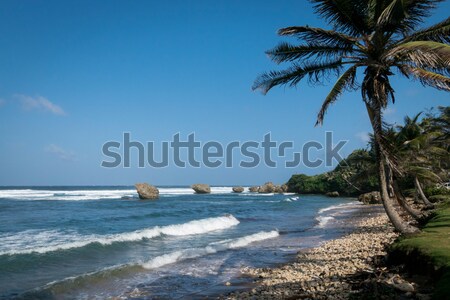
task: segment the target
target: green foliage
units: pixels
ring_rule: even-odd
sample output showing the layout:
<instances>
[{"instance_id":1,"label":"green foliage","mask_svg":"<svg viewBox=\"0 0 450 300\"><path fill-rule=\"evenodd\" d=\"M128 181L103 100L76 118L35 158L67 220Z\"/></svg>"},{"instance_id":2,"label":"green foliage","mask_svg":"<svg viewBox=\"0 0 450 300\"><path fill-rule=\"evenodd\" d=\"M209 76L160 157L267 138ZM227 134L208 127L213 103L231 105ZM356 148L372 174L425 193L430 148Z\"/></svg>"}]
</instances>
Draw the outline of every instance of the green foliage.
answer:
<instances>
[{"instance_id":1,"label":"green foliage","mask_svg":"<svg viewBox=\"0 0 450 300\"><path fill-rule=\"evenodd\" d=\"M439 107L439 112L437 116L429 114L420 121L419 117L423 114L419 113L412 118L407 116L404 120L404 125L390 126L385 123L384 136L386 141L390 146L390 151L394 152L397 163L404 173L396 176L396 180L404 195L411 197L415 196L414 178L418 177L427 196L440 195L450 195L450 190L437 186L436 183L448 180L450 162L449 147L450 110L445 107ZM322 194L333 191L337 191L342 195L355 195L378 190L377 166L373 140L369 145L369 150L359 149L355 150L332 171L324 174L312 176L301 174L293 175L287 184L291 192Z\"/></svg>"},{"instance_id":2,"label":"green foliage","mask_svg":"<svg viewBox=\"0 0 450 300\"><path fill-rule=\"evenodd\" d=\"M336 167L334 171L318 175L310 176L303 174L297 174L292 176L287 183L290 191L303 194L324 194L328 192L337 191L341 195L345 195L349 196L358 195L362 193L378 190L378 180L376 176L375 162L374 159L368 151L359 149L354 151Z\"/></svg>"},{"instance_id":3,"label":"green foliage","mask_svg":"<svg viewBox=\"0 0 450 300\"><path fill-rule=\"evenodd\" d=\"M398 257L404 257L404 259L414 261L413 265L419 266L426 264L430 264L433 266L432 270L437 273L440 277L437 283L434 297L437 299L445 299L442 296L450 294L450 241L449 237L450 227L450 202L445 203L436 210L436 214L424 227L422 232L418 235L402 238L391 246L391 251L399 253Z\"/></svg>"},{"instance_id":4,"label":"green foliage","mask_svg":"<svg viewBox=\"0 0 450 300\"><path fill-rule=\"evenodd\" d=\"M450 203L450 195L432 195L434 196L430 196L429 199L431 202L444 203Z\"/></svg>"},{"instance_id":5,"label":"green foliage","mask_svg":"<svg viewBox=\"0 0 450 300\"><path fill-rule=\"evenodd\" d=\"M424 191L427 196L444 195L450 195L450 189L444 188L446 187L441 187L434 185L433 186L429 186L424 189Z\"/></svg>"},{"instance_id":6,"label":"green foliage","mask_svg":"<svg viewBox=\"0 0 450 300\"><path fill-rule=\"evenodd\" d=\"M325 176L323 174L314 176L310 176L303 174L296 174L291 177L287 183L289 190L295 192L306 194L318 194L324 193L328 190L326 188L326 183L324 179Z\"/></svg>"}]
</instances>

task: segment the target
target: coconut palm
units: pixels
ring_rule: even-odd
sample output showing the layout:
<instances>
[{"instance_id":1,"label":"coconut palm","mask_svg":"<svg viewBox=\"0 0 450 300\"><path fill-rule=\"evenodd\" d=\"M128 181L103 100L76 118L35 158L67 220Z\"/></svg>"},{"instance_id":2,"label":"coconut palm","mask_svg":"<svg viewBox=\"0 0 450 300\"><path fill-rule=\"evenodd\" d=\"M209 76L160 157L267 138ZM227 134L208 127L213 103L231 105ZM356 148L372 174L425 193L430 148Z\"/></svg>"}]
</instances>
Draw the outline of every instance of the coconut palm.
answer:
<instances>
[{"instance_id":1,"label":"coconut palm","mask_svg":"<svg viewBox=\"0 0 450 300\"><path fill-rule=\"evenodd\" d=\"M331 30L306 26L297 26L280 29L278 33L283 36L293 36L304 42L295 45L284 42L266 53L275 63L291 63L290 67L284 70L266 73L257 78L252 89L260 89L264 94L277 85L295 86L305 78L312 84L324 82L330 75L336 75L338 78L322 105L317 117L317 125L321 124L328 109L345 90L360 90L374 133L380 187L384 207L392 223L397 230L404 233L417 231L417 229L404 222L396 211L389 195L386 180L386 170L391 169L398 173L394 157L388 152L383 136L382 113L384 108L395 101L394 91L389 79L396 74L417 79L424 85L443 90L450 91L450 48L450 18L430 27L419 30L417 28L441 0L310 0L314 7L315 13L324 18L332 26ZM357 74L362 74L362 81L357 81Z\"/></svg>"}]
</instances>

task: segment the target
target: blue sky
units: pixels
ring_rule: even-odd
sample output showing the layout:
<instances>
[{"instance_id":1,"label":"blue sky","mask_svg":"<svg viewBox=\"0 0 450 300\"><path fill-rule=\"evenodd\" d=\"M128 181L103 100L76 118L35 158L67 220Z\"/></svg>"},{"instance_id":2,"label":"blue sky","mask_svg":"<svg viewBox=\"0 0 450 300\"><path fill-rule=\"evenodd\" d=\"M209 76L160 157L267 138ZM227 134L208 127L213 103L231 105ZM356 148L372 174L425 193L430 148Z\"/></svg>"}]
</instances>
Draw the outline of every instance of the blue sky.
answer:
<instances>
[{"instance_id":1,"label":"blue sky","mask_svg":"<svg viewBox=\"0 0 450 300\"><path fill-rule=\"evenodd\" d=\"M128 185L140 181L161 185L181 185L203 182L214 184L258 184L267 181L284 182L294 173L316 174L331 167L309 168L270 168L263 165L253 169L231 168L179 168L172 166L161 169L136 167L108 169L99 166L105 157L101 152L102 145L109 140L122 141L122 132L130 132L133 140L159 142L169 140L178 132L185 140L189 133L195 132L197 139L203 142L213 140L225 143L235 140L243 142L249 140L261 141L266 133L271 132L272 138L278 141L293 141L298 149L309 140L324 141L326 131L333 131L335 140L349 140L341 153L348 154L354 149L365 146L365 136L370 127L359 93L346 94L329 110L323 127L314 127L316 113L331 84L317 87L300 84L297 89L277 88L265 96L251 90L252 83L259 73L278 68L263 53L282 40L275 33L281 27L296 25L325 26L312 12L311 5L304 1L10 1L0 1L0 167L0 185ZM386 117L389 122L400 122L405 114L414 114L428 107L448 104L448 94L423 87L417 82L395 79L394 84L398 102L387 111ZM448 17L450 2L446 1L440 5L428 24ZM321 157L324 153L316 152L313 156Z\"/></svg>"}]
</instances>

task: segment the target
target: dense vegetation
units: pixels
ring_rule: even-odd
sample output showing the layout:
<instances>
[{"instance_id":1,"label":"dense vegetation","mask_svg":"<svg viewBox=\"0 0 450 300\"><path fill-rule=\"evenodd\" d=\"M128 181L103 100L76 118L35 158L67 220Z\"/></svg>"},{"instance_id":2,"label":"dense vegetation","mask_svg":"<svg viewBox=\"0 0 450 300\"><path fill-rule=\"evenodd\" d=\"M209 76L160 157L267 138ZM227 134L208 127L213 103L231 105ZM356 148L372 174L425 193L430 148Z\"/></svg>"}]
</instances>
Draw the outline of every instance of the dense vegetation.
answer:
<instances>
[{"instance_id":1,"label":"dense vegetation","mask_svg":"<svg viewBox=\"0 0 450 300\"><path fill-rule=\"evenodd\" d=\"M324 194L333 191L337 191L341 195L350 196L354 196L371 191L378 190L378 180L376 175L373 171L374 165L373 159L368 151L363 149L359 149L354 151L345 159L332 171L327 173L311 176L303 174L297 174L292 176L287 183L289 191L304 194Z\"/></svg>"},{"instance_id":2,"label":"dense vegetation","mask_svg":"<svg viewBox=\"0 0 450 300\"><path fill-rule=\"evenodd\" d=\"M405 117L404 124L396 126L385 124L384 133L389 150L395 154L397 165L403 168L403 176L394 179L406 196L415 196L419 187L414 183L417 179L424 192L425 196L434 202L445 199L445 194L450 194L450 190L441 187L440 184L449 180L450 162L450 146L448 137L450 132L450 107L439 107L437 113L432 110L419 121L420 113L413 118ZM302 174L293 175L287 183L290 191L305 194L323 194L333 191L337 191L342 195L356 195L380 189L376 172L377 168L373 145L373 137L367 149L359 149L354 151L331 172L313 176Z\"/></svg>"}]
</instances>

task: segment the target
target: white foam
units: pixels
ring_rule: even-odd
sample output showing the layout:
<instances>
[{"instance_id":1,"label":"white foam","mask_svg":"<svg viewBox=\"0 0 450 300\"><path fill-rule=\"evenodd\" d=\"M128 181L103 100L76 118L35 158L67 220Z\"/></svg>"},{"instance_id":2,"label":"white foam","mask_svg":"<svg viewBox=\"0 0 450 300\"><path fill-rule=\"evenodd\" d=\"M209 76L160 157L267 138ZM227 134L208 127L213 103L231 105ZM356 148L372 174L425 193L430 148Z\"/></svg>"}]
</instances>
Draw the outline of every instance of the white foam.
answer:
<instances>
[{"instance_id":1,"label":"white foam","mask_svg":"<svg viewBox=\"0 0 450 300\"><path fill-rule=\"evenodd\" d=\"M279 232L275 231L266 232L262 231L254 234L235 239L228 240L212 243L203 248L197 248L185 249L177 251L156 257L142 264L143 267L147 269L154 269L166 265L178 262L183 260L195 258L231 249L239 248L244 247L254 242L260 241L277 237L279 236Z\"/></svg>"},{"instance_id":2,"label":"white foam","mask_svg":"<svg viewBox=\"0 0 450 300\"><path fill-rule=\"evenodd\" d=\"M297 197L290 197L283 200L283 201L288 202L294 202L299 200L299 199L298 195Z\"/></svg>"},{"instance_id":3,"label":"white foam","mask_svg":"<svg viewBox=\"0 0 450 300\"><path fill-rule=\"evenodd\" d=\"M321 214L328 211L337 210L341 210L344 208L348 209L357 208L362 205L360 204L362 203L355 201L351 201L353 202L338 204L340 205L333 205L319 210L317 214Z\"/></svg>"},{"instance_id":4,"label":"white foam","mask_svg":"<svg viewBox=\"0 0 450 300\"><path fill-rule=\"evenodd\" d=\"M243 196L257 196L255 197L264 196L272 196L275 194L273 193L252 193L248 192L246 193L242 193L238 195Z\"/></svg>"},{"instance_id":5,"label":"white foam","mask_svg":"<svg viewBox=\"0 0 450 300\"><path fill-rule=\"evenodd\" d=\"M110 190L112 189L98 190L75 190L71 191L65 190L47 190L25 189L12 189L10 190L0 190L0 198L18 200L60 200L73 201L88 200L111 199L119 199L123 197L131 197L137 198L138 196L135 189L118 189ZM172 187L168 188L162 187L159 189L160 195L187 195L194 194L194 190L189 187L182 188ZM211 187L211 194L223 194L232 193L232 187Z\"/></svg>"},{"instance_id":6,"label":"white foam","mask_svg":"<svg viewBox=\"0 0 450 300\"><path fill-rule=\"evenodd\" d=\"M28 230L13 234L4 234L0 235L0 255L5 255L37 253L45 253L53 251L70 249L82 247L92 243L99 243L103 245L107 245L117 242L128 242L139 241L143 239L150 239L161 235L176 236L182 236L203 234L214 231L227 229L240 223L233 215L226 215L224 216L195 220L185 223L152 228L116 234L102 235L81 235L76 232L63 232L55 230L46 231Z\"/></svg>"},{"instance_id":7,"label":"white foam","mask_svg":"<svg viewBox=\"0 0 450 300\"><path fill-rule=\"evenodd\" d=\"M74 201L87 200L110 199L115 199L120 198L125 196L132 197L137 196L136 190L129 189L127 190L75 190L71 191L65 190L37 190L27 189L25 190L0 190L0 198L10 199L17 200L63 200Z\"/></svg>"},{"instance_id":8,"label":"white foam","mask_svg":"<svg viewBox=\"0 0 450 300\"><path fill-rule=\"evenodd\" d=\"M332 220L334 220L334 217L328 216L319 216L315 218L317 219L316 220L320 223L316 227L323 228Z\"/></svg>"}]
</instances>

